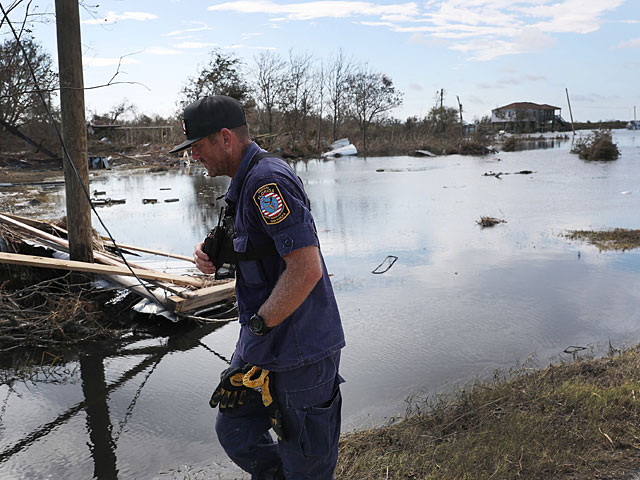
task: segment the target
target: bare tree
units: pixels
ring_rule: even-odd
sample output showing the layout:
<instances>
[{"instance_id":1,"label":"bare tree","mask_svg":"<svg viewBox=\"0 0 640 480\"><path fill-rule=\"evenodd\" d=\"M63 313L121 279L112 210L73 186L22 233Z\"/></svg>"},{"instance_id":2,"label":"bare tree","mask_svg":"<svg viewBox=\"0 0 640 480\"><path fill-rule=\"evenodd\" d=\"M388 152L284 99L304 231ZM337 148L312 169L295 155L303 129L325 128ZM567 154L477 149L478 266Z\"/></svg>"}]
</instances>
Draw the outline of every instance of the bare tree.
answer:
<instances>
[{"instance_id":1,"label":"bare tree","mask_svg":"<svg viewBox=\"0 0 640 480\"><path fill-rule=\"evenodd\" d=\"M93 122L109 124L115 124L119 118L127 116L131 118L135 118L137 111L136 106L125 97L122 101L112 106L110 110L103 114L93 113L92 118Z\"/></svg>"},{"instance_id":2,"label":"bare tree","mask_svg":"<svg viewBox=\"0 0 640 480\"><path fill-rule=\"evenodd\" d=\"M317 118L316 137L316 148L320 148L320 144L322 136L322 131L324 108L326 88L325 85L325 77L326 73L324 61L321 60L319 66L314 75L316 80L317 88L316 93L317 97L316 101L317 109L316 114Z\"/></svg>"},{"instance_id":3,"label":"bare tree","mask_svg":"<svg viewBox=\"0 0 640 480\"><path fill-rule=\"evenodd\" d=\"M273 133L273 120L274 110L280 101L283 90L283 81L285 62L280 55L271 51L265 51L258 56L253 58L256 64L256 102L260 111L266 115L266 121L268 133Z\"/></svg>"},{"instance_id":4,"label":"bare tree","mask_svg":"<svg viewBox=\"0 0 640 480\"><path fill-rule=\"evenodd\" d=\"M349 100L349 110L351 114L358 123L362 137L362 149L366 148L367 127L384 113L401 105L403 94L395 88L391 79L385 74L375 72L366 66L362 66L357 72L350 75L347 80Z\"/></svg>"},{"instance_id":5,"label":"bare tree","mask_svg":"<svg viewBox=\"0 0 640 480\"><path fill-rule=\"evenodd\" d=\"M58 82L57 74L52 70L52 61L50 55L42 50L41 46L31 38L23 38L21 42L35 76L35 81L26 60L17 41L13 40L6 40L0 47L0 108L0 121L12 126L17 127L34 120L42 119L45 113L45 109L39 96L39 90L49 105Z\"/></svg>"},{"instance_id":6,"label":"bare tree","mask_svg":"<svg viewBox=\"0 0 640 480\"><path fill-rule=\"evenodd\" d=\"M295 139L300 131L304 140L306 133L306 118L311 108L311 77L310 77L312 61L312 56L307 53L296 53L290 49L289 56L288 69L284 81L284 91L281 100L281 108L288 128L292 133Z\"/></svg>"},{"instance_id":7,"label":"bare tree","mask_svg":"<svg viewBox=\"0 0 640 480\"><path fill-rule=\"evenodd\" d=\"M337 139L338 126L344 114L345 104L345 98L348 87L348 79L351 74L352 67L345 58L341 49L338 54L331 61L327 74L327 91L331 108L333 125L333 141Z\"/></svg>"},{"instance_id":8,"label":"bare tree","mask_svg":"<svg viewBox=\"0 0 640 480\"><path fill-rule=\"evenodd\" d=\"M211 52L211 57L208 64L200 67L200 74L196 77L189 77L181 90L180 108L182 108L200 98L210 95L228 95L246 105L252 101L249 87L244 78L244 63L232 53L225 53L218 49Z\"/></svg>"}]
</instances>

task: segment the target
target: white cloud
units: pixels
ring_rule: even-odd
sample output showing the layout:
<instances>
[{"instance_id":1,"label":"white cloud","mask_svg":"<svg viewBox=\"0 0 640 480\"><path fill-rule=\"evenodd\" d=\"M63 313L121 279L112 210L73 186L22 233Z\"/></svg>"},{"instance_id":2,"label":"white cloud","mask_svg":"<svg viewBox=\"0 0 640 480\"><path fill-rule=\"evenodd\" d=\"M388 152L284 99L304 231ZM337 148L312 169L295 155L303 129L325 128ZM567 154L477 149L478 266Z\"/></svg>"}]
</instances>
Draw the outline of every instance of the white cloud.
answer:
<instances>
[{"instance_id":1,"label":"white cloud","mask_svg":"<svg viewBox=\"0 0 640 480\"><path fill-rule=\"evenodd\" d=\"M627 41L621 43L617 45L617 48L640 48L640 38L634 38Z\"/></svg>"},{"instance_id":2,"label":"white cloud","mask_svg":"<svg viewBox=\"0 0 640 480\"><path fill-rule=\"evenodd\" d=\"M143 21L157 19L157 15L151 13L141 12L125 12L121 14L113 12L109 12L104 18L95 18L83 21L81 23L88 24L113 24L120 20L130 20Z\"/></svg>"},{"instance_id":3,"label":"white cloud","mask_svg":"<svg viewBox=\"0 0 640 480\"><path fill-rule=\"evenodd\" d=\"M155 55L175 55L183 53L179 50L162 47L151 47L144 50L144 53Z\"/></svg>"},{"instance_id":4,"label":"white cloud","mask_svg":"<svg viewBox=\"0 0 640 480\"><path fill-rule=\"evenodd\" d=\"M411 43L429 43L427 39L439 39L446 42L449 48L463 53L473 60L486 61L505 55L521 54L538 52L555 45L554 33L588 34L599 29L605 19L605 14L618 8L626 0L428 0L422 4L414 2L381 4L363 1L349 0L318 1L287 3L276 3L271 0L235 0L212 5L208 10L247 14L264 14L270 17L271 22L298 21L308 21L326 18L356 18L357 23L375 28L383 28L399 33L411 34L407 41ZM624 42L623 46L635 46L633 39L629 45Z\"/></svg>"},{"instance_id":5,"label":"white cloud","mask_svg":"<svg viewBox=\"0 0 640 480\"><path fill-rule=\"evenodd\" d=\"M191 49L196 49L210 47L215 47L219 45L215 43L192 42L182 42L178 44L177 43L176 48Z\"/></svg>"},{"instance_id":6,"label":"white cloud","mask_svg":"<svg viewBox=\"0 0 640 480\"><path fill-rule=\"evenodd\" d=\"M180 30L175 30L163 35L166 36L174 36L181 35L185 33L203 31L212 29L204 22L190 22L189 24L195 26L187 28Z\"/></svg>"},{"instance_id":7,"label":"white cloud","mask_svg":"<svg viewBox=\"0 0 640 480\"><path fill-rule=\"evenodd\" d=\"M223 48L226 49L241 49L241 48L253 50L278 50L274 47L262 46L250 46L242 44L231 44L233 45L228 45Z\"/></svg>"},{"instance_id":8,"label":"white cloud","mask_svg":"<svg viewBox=\"0 0 640 480\"><path fill-rule=\"evenodd\" d=\"M135 64L139 63L138 60L131 58L107 58L87 57L83 57L82 61L84 67L96 67L115 66L122 65Z\"/></svg>"},{"instance_id":9,"label":"white cloud","mask_svg":"<svg viewBox=\"0 0 640 480\"><path fill-rule=\"evenodd\" d=\"M518 9L524 13L536 17L548 18L548 20L542 21L534 25L536 27L545 32L563 33L579 33L584 34L593 32L598 30L602 21L601 17L608 11L614 10L625 2L623 0L566 0L552 4L538 5L531 7L522 7Z\"/></svg>"},{"instance_id":10,"label":"white cloud","mask_svg":"<svg viewBox=\"0 0 640 480\"><path fill-rule=\"evenodd\" d=\"M211 11L226 11L238 13L259 13L271 15L278 15L287 20L310 20L320 18L344 18L358 16L375 16L383 18L387 16L399 16L403 18L409 18L419 14L418 5L413 2L401 4L379 5L370 2L350 1L316 1L301 3L278 4L267 0L240 0L214 5L207 8Z\"/></svg>"}]
</instances>

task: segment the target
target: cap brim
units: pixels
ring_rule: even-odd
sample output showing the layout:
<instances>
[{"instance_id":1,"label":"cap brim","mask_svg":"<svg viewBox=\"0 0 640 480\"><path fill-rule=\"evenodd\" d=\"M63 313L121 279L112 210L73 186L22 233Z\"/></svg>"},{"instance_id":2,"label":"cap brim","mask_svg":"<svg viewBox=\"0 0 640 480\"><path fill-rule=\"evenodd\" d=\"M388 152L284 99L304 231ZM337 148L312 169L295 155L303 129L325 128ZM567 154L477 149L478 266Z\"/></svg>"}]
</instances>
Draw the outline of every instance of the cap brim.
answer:
<instances>
[{"instance_id":1,"label":"cap brim","mask_svg":"<svg viewBox=\"0 0 640 480\"><path fill-rule=\"evenodd\" d=\"M206 136L207 135L200 137L194 139L186 140L172 149L167 153L175 153L183 150L189 147L194 143L200 140Z\"/></svg>"}]
</instances>

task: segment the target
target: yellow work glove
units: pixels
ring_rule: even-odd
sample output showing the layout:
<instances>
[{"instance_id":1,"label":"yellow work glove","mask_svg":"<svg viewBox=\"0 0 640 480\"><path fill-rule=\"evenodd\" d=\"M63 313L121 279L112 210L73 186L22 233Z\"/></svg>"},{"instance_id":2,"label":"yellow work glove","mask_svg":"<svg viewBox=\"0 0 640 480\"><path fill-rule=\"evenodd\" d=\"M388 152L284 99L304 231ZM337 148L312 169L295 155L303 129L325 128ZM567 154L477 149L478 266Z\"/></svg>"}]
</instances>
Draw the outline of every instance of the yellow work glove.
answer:
<instances>
[{"instance_id":1,"label":"yellow work glove","mask_svg":"<svg viewBox=\"0 0 640 480\"><path fill-rule=\"evenodd\" d=\"M269 413L272 427L277 436L279 441L284 441L285 437L281 412L276 403L270 391L270 382L269 371L253 365L244 375L242 382L245 387L250 388L261 393L262 401Z\"/></svg>"},{"instance_id":2,"label":"yellow work glove","mask_svg":"<svg viewBox=\"0 0 640 480\"><path fill-rule=\"evenodd\" d=\"M220 411L229 411L235 408L243 405L246 396L247 388L243 384L243 378L251 366L247 365L241 367L230 367L222 372L220 378L220 382L213 393L209 403L212 408L219 406Z\"/></svg>"}]
</instances>

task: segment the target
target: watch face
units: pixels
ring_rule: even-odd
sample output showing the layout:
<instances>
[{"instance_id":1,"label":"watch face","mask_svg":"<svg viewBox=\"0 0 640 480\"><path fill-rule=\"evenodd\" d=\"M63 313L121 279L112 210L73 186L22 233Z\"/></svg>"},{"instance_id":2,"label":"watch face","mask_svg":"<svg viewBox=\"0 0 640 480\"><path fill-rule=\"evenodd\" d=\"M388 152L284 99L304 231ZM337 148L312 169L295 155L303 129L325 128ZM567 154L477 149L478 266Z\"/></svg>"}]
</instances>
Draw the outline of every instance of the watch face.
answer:
<instances>
[{"instance_id":1,"label":"watch face","mask_svg":"<svg viewBox=\"0 0 640 480\"><path fill-rule=\"evenodd\" d=\"M264 325L264 323L261 317L257 315L253 315L250 319L248 325L250 330L254 333L261 333Z\"/></svg>"}]
</instances>

